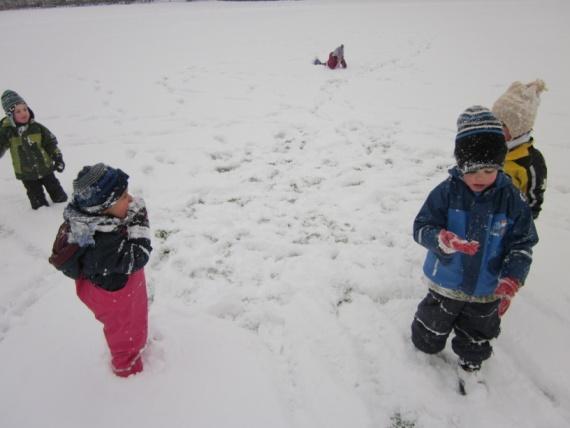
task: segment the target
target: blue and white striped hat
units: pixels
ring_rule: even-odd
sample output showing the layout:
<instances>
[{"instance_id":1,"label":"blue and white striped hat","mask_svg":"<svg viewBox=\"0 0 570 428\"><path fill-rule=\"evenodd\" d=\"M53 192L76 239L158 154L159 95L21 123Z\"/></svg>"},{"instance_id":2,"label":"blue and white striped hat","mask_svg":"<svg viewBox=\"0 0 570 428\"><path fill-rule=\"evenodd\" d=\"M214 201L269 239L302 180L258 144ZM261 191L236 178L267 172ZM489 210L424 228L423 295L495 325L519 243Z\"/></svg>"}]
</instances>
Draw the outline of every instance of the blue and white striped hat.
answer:
<instances>
[{"instance_id":1,"label":"blue and white striped hat","mask_svg":"<svg viewBox=\"0 0 570 428\"><path fill-rule=\"evenodd\" d=\"M493 114L488 108L476 105L465 110L459 117L457 121L457 133L455 141L455 149L454 153L458 166L463 173L471 172L483 168L495 168L499 169L503 166L507 150L502 124Z\"/></svg>"},{"instance_id":2,"label":"blue and white striped hat","mask_svg":"<svg viewBox=\"0 0 570 428\"><path fill-rule=\"evenodd\" d=\"M482 106L476 105L465 110L459 117L457 121L457 133L456 140L462 138L472 135L488 133L503 135L503 129L502 124L494 115L490 110Z\"/></svg>"},{"instance_id":3,"label":"blue and white striped hat","mask_svg":"<svg viewBox=\"0 0 570 428\"><path fill-rule=\"evenodd\" d=\"M100 213L114 204L122 195L127 189L129 176L121 170L109 166L102 163L99 163L92 166L86 166L79 172L77 177L73 182L73 204L81 211L92 214L96 214Z\"/></svg>"}]
</instances>

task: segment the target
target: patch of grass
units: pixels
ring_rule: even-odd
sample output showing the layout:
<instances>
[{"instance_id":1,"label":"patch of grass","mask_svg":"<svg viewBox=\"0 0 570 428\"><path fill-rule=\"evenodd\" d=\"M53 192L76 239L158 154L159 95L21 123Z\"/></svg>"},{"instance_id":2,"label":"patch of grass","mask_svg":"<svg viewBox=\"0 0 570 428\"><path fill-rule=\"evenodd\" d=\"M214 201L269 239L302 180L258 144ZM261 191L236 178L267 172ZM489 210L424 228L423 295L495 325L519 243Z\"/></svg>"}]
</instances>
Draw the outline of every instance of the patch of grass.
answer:
<instances>
[{"instance_id":1,"label":"patch of grass","mask_svg":"<svg viewBox=\"0 0 570 428\"><path fill-rule=\"evenodd\" d=\"M411 420L409 420L403 417L400 412L396 412L390 419L391 423L390 428L413 428L416 426L415 421Z\"/></svg>"}]
</instances>

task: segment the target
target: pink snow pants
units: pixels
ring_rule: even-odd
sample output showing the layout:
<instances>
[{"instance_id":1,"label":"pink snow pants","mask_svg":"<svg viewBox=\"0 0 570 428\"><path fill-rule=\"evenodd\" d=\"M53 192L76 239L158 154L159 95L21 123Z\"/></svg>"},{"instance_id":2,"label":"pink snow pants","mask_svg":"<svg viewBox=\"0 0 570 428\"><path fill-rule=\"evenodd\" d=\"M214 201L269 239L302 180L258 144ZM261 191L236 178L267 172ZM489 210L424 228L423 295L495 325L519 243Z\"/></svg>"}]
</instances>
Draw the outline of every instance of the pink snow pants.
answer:
<instances>
[{"instance_id":1,"label":"pink snow pants","mask_svg":"<svg viewBox=\"0 0 570 428\"><path fill-rule=\"evenodd\" d=\"M147 338L148 316L148 303L144 268L131 274L127 282L123 288L113 292L102 289L86 279L76 280L76 288L78 297L94 314L96 319L102 323L104 333L112 358L111 362L113 371L117 376L125 377L143 370L141 354L146 344Z\"/></svg>"}]
</instances>

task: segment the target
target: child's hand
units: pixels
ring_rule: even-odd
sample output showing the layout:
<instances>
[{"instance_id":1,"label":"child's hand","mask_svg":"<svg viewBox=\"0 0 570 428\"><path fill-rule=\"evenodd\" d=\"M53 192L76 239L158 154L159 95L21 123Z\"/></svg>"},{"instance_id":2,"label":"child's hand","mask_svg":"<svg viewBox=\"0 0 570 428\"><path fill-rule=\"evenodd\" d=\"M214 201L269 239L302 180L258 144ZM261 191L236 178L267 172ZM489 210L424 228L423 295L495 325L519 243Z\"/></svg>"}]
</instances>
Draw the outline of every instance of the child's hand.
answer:
<instances>
[{"instance_id":1,"label":"child's hand","mask_svg":"<svg viewBox=\"0 0 570 428\"><path fill-rule=\"evenodd\" d=\"M449 254L460 252L472 256L477 253L480 244L476 241L470 241L464 240L458 237L455 233L442 229L438 236L438 240L439 246L444 253Z\"/></svg>"},{"instance_id":2,"label":"child's hand","mask_svg":"<svg viewBox=\"0 0 570 428\"><path fill-rule=\"evenodd\" d=\"M64 162L61 154L56 155L53 160L54 164L54 169L58 172L63 172L65 168L65 164Z\"/></svg>"},{"instance_id":3,"label":"child's hand","mask_svg":"<svg viewBox=\"0 0 570 428\"><path fill-rule=\"evenodd\" d=\"M128 232L128 237L131 239L143 238L150 239L150 233L148 216L145 204L143 198L133 198L132 202L129 205L126 221L126 224Z\"/></svg>"},{"instance_id":4,"label":"child's hand","mask_svg":"<svg viewBox=\"0 0 570 428\"><path fill-rule=\"evenodd\" d=\"M146 207L143 199L139 197L133 197L128 207L126 222L129 225L139 225L148 226L148 219Z\"/></svg>"},{"instance_id":5,"label":"child's hand","mask_svg":"<svg viewBox=\"0 0 570 428\"><path fill-rule=\"evenodd\" d=\"M145 207L143 207L138 210L134 212L130 213L133 215L128 216L129 220L128 225L129 227L134 226L139 226L148 227L149 225L148 216L147 211Z\"/></svg>"},{"instance_id":6,"label":"child's hand","mask_svg":"<svg viewBox=\"0 0 570 428\"><path fill-rule=\"evenodd\" d=\"M509 307L511 300L515 295L520 287L520 283L515 279L506 277L508 278L501 278L497 287L494 294L501 299L499 304L498 313L501 318Z\"/></svg>"}]
</instances>

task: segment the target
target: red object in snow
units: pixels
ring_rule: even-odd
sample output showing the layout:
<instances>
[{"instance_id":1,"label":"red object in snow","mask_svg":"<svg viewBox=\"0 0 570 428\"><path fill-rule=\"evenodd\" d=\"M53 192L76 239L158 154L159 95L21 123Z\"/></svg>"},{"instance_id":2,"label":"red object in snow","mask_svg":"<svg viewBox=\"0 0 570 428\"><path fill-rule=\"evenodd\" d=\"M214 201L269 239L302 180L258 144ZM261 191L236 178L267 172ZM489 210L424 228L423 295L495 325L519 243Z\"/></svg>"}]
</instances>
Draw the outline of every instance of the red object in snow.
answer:
<instances>
[{"instance_id":1,"label":"red object in snow","mask_svg":"<svg viewBox=\"0 0 570 428\"><path fill-rule=\"evenodd\" d=\"M347 66L346 62L344 58L345 57L340 58L333 53L335 52L331 52L329 55L328 61L327 62L327 66L332 69L335 69L339 67L346 68Z\"/></svg>"}]
</instances>

